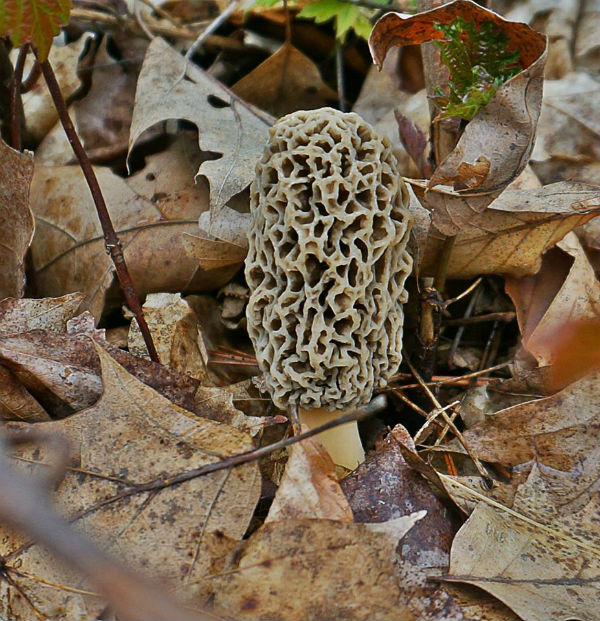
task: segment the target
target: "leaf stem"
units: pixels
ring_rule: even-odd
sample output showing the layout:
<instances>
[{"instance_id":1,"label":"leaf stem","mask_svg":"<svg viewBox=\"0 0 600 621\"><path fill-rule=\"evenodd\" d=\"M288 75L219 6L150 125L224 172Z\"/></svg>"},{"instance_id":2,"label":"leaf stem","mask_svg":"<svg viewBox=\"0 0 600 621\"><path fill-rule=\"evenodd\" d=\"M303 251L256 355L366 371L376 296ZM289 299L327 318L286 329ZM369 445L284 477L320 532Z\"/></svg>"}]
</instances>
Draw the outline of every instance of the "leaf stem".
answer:
<instances>
[{"instance_id":1,"label":"leaf stem","mask_svg":"<svg viewBox=\"0 0 600 621\"><path fill-rule=\"evenodd\" d=\"M81 143L68 112L67 107L51 65L47 60L40 63L38 59L40 66L60 119L68 139L78 160L94 201L105 239L105 246L114 264L117 276L127 304L135 316L151 359L161 363L146 321L143 312L141 304L135 290L123 253L121 243L112 223L102 192L92 166L86 152ZM33 49L37 59L37 50Z\"/></svg>"},{"instance_id":2,"label":"leaf stem","mask_svg":"<svg viewBox=\"0 0 600 621\"><path fill-rule=\"evenodd\" d=\"M22 151L22 119L21 86L26 56L27 56L29 45L25 44L20 47L16 63L10 86L10 108L11 130L11 146L18 151Z\"/></svg>"}]
</instances>

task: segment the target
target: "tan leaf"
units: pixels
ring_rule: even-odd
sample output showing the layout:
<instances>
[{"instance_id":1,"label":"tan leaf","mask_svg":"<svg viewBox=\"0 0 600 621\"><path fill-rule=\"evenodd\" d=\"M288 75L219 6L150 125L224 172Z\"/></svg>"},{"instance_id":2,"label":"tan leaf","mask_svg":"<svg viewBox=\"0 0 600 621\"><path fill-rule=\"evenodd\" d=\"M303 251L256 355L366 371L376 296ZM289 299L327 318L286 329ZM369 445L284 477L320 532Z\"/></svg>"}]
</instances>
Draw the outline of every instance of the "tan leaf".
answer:
<instances>
[{"instance_id":1,"label":"tan leaf","mask_svg":"<svg viewBox=\"0 0 600 621\"><path fill-rule=\"evenodd\" d=\"M442 478L449 492L470 497L480 501L453 541L450 571L445 579L473 584L489 592L513 609L521 618L533 621L575 619L595 619L600 602L600 546L595 525L600 517L600 507L596 497L584 487L573 494L576 501L583 491L585 498L578 508L548 492L552 485L552 478L570 479L571 473L558 473L550 469L546 472L534 465L531 473L515 498L512 508L501 505L443 475Z\"/></svg>"},{"instance_id":2,"label":"tan leaf","mask_svg":"<svg viewBox=\"0 0 600 621\"><path fill-rule=\"evenodd\" d=\"M152 126L168 119L186 119L198 127L200 150L207 152L219 153L221 157L202 162L197 174L207 176L211 191L210 205L213 211L218 212L230 198L247 187L254 177L255 164L260 159L272 120L267 114L260 115L207 73L190 63L186 67L182 56L157 36L149 46L138 80L135 105L129 142L131 150L143 132ZM182 77L186 69L186 78Z\"/></svg>"},{"instance_id":3,"label":"tan leaf","mask_svg":"<svg viewBox=\"0 0 600 621\"><path fill-rule=\"evenodd\" d=\"M136 485L184 472L251 448L250 437L229 426L198 417L177 407L131 376L98 347L97 353L101 360L104 394L95 406L61 421L37 424L39 432L59 433L69 440L73 464L54 493L54 500L75 527L85 532L108 552L147 574L165 579L169 587L185 594L187 583L201 578L210 569L212 540L219 534L238 541L247 528L260 492L260 479L256 464L250 464L162 488L149 493L136 491ZM81 578L55 560L43 549L8 531L2 533L1 554L6 559L12 583L3 582L2 614L17 619L31 618L32 608L17 593L26 593L45 617L60 619L93 618L103 610L104 602L86 593ZM39 466L52 460L48 447L18 448L15 462L38 476L46 471ZM25 425L13 424L12 429L26 429ZM47 589L48 581L59 588Z\"/></svg>"},{"instance_id":4,"label":"tan leaf","mask_svg":"<svg viewBox=\"0 0 600 621\"><path fill-rule=\"evenodd\" d=\"M423 511L378 524L359 524L329 520L282 520L266 524L251 537L242 552L237 554L235 564L223 573L209 577L198 585L197 605L205 606L210 602L215 613L224 617L243 620L260 619L277 619L295 621L299 619L392 620L412 618L403 601L401 591L394 574L395 549L399 539L424 515Z\"/></svg>"},{"instance_id":5,"label":"tan leaf","mask_svg":"<svg viewBox=\"0 0 600 621\"><path fill-rule=\"evenodd\" d=\"M200 158L197 151L193 160L186 156L187 150L180 144L149 160L146 167L130 179L124 180L106 168L97 168L96 173L115 227L119 234L130 273L139 296L156 291L195 291L215 288L229 279L233 272L213 271L209 274L200 269L197 262L185 254L182 243L183 233L196 233L199 214L207 208L207 195L201 184L194 186L193 175L195 164ZM36 236L32 248L33 263L39 282L41 295L56 296L73 291L81 291L88 296L86 306L98 320L105 308L108 293L115 280L114 267L106 252L97 214L79 166L41 167L35 171L30 200L37 220ZM110 302L116 306L120 299L112 297Z\"/></svg>"},{"instance_id":6,"label":"tan leaf","mask_svg":"<svg viewBox=\"0 0 600 621\"><path fill-rule=\"evenodd\" d=\"M329 454L317 438L310 438L290 447L288 460L284 473L265 522L290 519L313 518L353 522L353 513L336 477L335 466Z\"/></svg>"},{"instance_id":7,"label":"tan leaf","mask_svg":"<svg viewBox=\"0 0 600 621\"><path fill-rule=\"evenodd\" d=\"M536 275L521 279L507 278L506 283L506 290L515 304L523 345L536 359L541 367L553 363L553 351L550 336L566 322L597 317L600 315L600 285L581 245L574 233L571 233L553 249L544 255L542 267Z\"/></svg>"},{"instance_id":8,"label":"tan leaf","mask_svg":"<svg viewBox=\"0 0 600 621\"><path fill-rule=\"evenodd\" d=\"M457 225L460 230L454 243L448 269L448 276L452 278L468 278L482 274L498 274L519 277L535 274L542 267L542 254L562 239L568 232L597 216L600 211L600 189L582 184L562 182L542 187L538 190L506 190L483 213L471 215L467 220ZM445 237L431 227L421 269L425 273L433 273L436 268L436 261Z\"/></svg>"},{"instance_id":9,"label":"tan leaf","mask_svg":"<svg viewBox=\"0 0 600 621\"><path fill-rule=\"evenodd\" d=\"M330 105L338 99L337 93L323 82L318 68L312 60L289 43L284 43L278 50L234 85L232 91L246 101L277 117L302 109L313 109Z\"/></svg>"},{"instance_id":10,"label":"tan leaf","mask_svg":"<svg viewBox=\"0 0 600 621\"><path fill-rule=\"evenodd\" d=\"M0 419L33 422L50 420L50 416L39 403L27 390L15 376L4 366L0 365Z\"/></svg>"},{"instance_id":11,"label":"tan leaf","mask_svg":"<svg viewBox=\"0 0 600 621\"><path fill-rule=\"evenodd\" d=\"M197 342L199 326L196 314L187 302L181 298L181 294L156 293L148 295L143 306L144 315L154 341L161 363L201 381L203 385L207 383L207 369ZM136 320L132 319L129 332L128 345L129 352L134 355L140 357L150 358L140 330Z\"/></svg>"},{"instance_id":12,"label":"tan leaf","mask_svg":"<svg viewBox=\"0 0 600 621\"><path fill-rule=\"evenodd\" d=\"M29 205L30 184L33 172L33 158L31 154L15 151L0 139L0 267L0 300L7 297L22 297L25 283L25 273L24 258L33 237L33 219Z\"/></svg>"},{"instance_id":13,"label":"tan leaf","mask_svg":"<svg viewBox=\"0 0 600 621\"><path fill-rule=\"evenodd\" d=\"M67 322L75 316L85 297L82 293L72 293L59 298L25 299L7 299L0 301L0 335L7 335L20 333L38 329L42 329L57 332L65 332L67 328Z\"/></svg>"},{"instance_id":14,"label":"tan leaf","mask_svg":"<svg viewBox=\"0 0 600 621\"><path fill-rule=\"evenodd\" d=\"M534 459L545 466L566 472L574 469L580 464L593 457L600 459L597 421L600 411L600 400L599 373L594 373L568 386L556 394L542 399L534 400L499 411L485 417L484 421L465 431L464 436L471 449L482 460L516 466ZM453 441L452 446L456 448L457 444Z\"/></svg>"},{"instance_id":15,"label":"tan leaf","mask_svg":"<svg viewBox=\"0 0 600 621\"><path fill-rule=\"evenodd\" d=\"M480 110L466 126L455 148L439 165L427 183L428 191L442 184L454 185L456 193L441 189L436 192L424 192L418 184L413 188L423 205L432 211L434 225L444 235L455 235L473 215L482 211L516 178L526 165L534 143L537 121L541 106L543 75L547 44L544 37L523 23L511 22L469 0L457 0L434 9L408 17L398 13L388 13L377 22L370 37L370 49L377 64L381 65L390 47L419 44L442 38L443 33L435 28L434 24L449 24L459 15L466 20L472 20L476 25L490 20L507 35L510 46L519 48L523 71L499 87L489 104ZM488 149L493 142L494 150Z\"/></svg>"},{"instance_id":16,"label":"tan leaf","mask_svg":"<svg viewBox=\"0 0 600 621\"><path fill-rule=\"evenodd\" d=\"M538 125L538 137L531 156L533 169L543 182L549 182L561 179L576 179L596 184L598 178L597 171L600 158L600 143L598 139L600 132L600 112L594 103L600 95L600 84L591 76L585 73L571 73L559 80L552 80L545 83L543 103Z\"/></svg>"},{"instance_id":17,"label":"tan leaf","mask_svg":"<svg viewBox=\"0 0 600 621\"><path fill-rule=\"evenodd\" d=\"M27 132L34 142L40 142L46 135L58 122L58 115L47 87L44 78L40 75L31 90L23 94L23 106ZM79 57L88 42L88 37L82 36L78 40L63 46L52 45L48 59L53 68L63 96L67 100L74 94L81 85L81 81L77 73ZM33 55L30 54L25 67L26 74L33 68ZM61 126L61 132L65 133Z\"/></svg>"}]
</instances>

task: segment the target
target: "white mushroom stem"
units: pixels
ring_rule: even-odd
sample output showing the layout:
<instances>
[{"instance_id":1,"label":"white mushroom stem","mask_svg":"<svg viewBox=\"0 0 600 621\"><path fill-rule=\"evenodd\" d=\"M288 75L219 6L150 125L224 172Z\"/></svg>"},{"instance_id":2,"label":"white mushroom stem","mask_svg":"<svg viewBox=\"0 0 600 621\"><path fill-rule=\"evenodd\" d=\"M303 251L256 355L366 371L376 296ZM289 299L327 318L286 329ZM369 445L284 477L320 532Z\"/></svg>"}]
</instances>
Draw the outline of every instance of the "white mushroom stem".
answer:
<instances>
[{"instance_id":1,"label":"white mushroom stem","mask_svg":"<svg viewBox=\"0 0 600 621\"><path fill-rule=\"evenodd\" d=\"M321 433L316 437L323 445L330 455L335 464L351 471L365 460L365 454L360 438L356 421L352 421ZM307 410L298 407L298 415L300 423L312 429L338 418L354 409L332 411L322 408Z\"/></svg>"}]
</instances>

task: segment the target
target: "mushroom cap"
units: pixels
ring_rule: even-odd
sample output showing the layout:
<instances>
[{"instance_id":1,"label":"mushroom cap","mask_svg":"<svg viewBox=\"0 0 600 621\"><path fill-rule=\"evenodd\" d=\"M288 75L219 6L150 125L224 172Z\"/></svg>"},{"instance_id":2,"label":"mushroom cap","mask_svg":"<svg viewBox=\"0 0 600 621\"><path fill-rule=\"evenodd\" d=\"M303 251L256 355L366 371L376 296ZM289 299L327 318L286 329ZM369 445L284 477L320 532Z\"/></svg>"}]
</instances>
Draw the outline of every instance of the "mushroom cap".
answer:
<instances>
[{"instance_id":1,"label":"mushroom cap","mask_svg":"<svg viewBox=\"0 0 600 621\"><path fill-rule=\"evenodd\" d=\"M406 249L411 221L408 209L409 195L397 170L395 157L387 140L381 138L356 114L324 108L317 110L295 112L282 118L273 127L251 189L251 224L245 274L251 292L247 310L248 330L264 380L275 404L284 410L292 402L303 408L343 409L369 402L375 389L383 388L401 365L403 304L408 299L404 284L412 268L412 260Z\"/></svg>"}]
</instances>

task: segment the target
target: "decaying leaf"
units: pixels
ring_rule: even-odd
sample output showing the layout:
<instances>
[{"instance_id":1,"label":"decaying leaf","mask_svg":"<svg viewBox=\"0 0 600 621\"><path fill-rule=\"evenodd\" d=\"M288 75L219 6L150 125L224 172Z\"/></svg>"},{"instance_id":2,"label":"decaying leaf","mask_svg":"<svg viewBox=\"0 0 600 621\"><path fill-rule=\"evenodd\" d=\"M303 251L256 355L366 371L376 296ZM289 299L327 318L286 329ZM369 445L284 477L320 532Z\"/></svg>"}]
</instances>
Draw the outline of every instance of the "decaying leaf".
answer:
<instances>
[{"instance_id":1,"label":"decaying leaf","mask_svg":"<svg viewBox=\"0 0 600 621\"><path fill-rule=\"evenodd\" d=\"M279 117L300 109L313 109L329 105L337 100L337 93L323 82L318 68L311 59L289 43L285 44L266 60L236 83L232 88L233 92L244 100L273 115Z\"/></svg>"},{"instance_id":2,"label":"decaying leaf","mask_svg":"<svg viewBox=\"0 0 600 621\"><path fill-rule=\"evenodd\" d=\"M524 24L511 22L469 0L457 0L437 8L409 17L396 13L388 13L377 22L370 37L370 49L377 64L381 65L389 49L394 46L419 44L442 38L443 34L435 25L452 23L459 14L465 21L472 21L477 29L483 22L491 22L507 36L509 49L519 49L522 71L499 87L490 102L480 110L466 126L455 148L439 165L427 183L425 192L418 184L414 189L424 206L432 211L434 225L444 235L454 235L461 230L459 221L465 222L475 214L484 210L523 170L533 147L537 122L541 106L544 63L546 58L546 42L544 37ZM438 185L454 187L455 192L442 188L432 191ZM493 142L494 150L488 149Z\"/></svg>"},{"instance_id":3,"label":"decaying leaf","mask_svg":"<svg viewBox=\"0 0 600 621\"><path fill-rule=\"evenodd\" d=\"M260 480L256 463L204 476L149 492L136 492L136 485L171 476L249 449L251 444L248 436L227 425L203 419L177 407L131 376L99 347L96 351L102 363L103 395L95 406L62 421L38 424L37 431L60 434L69 440L72 458L71 465L54 493L54 500L75 527L82 530L108 552L147 574L164 578L171 589L180 590L189 582L200 579L210 568L212 540L218 535L239 540L247 528L259 495ZM28 619L34 614L30 602L46 617L60 619L87 618L99 615L105 605L99 598L88 593L79 576L59 563L42 548L9 531L3 530L0 547L13 583L3 581L2 615L14 619ZM14 455L14 463L38 476L45 471L39 465L51 462L50 447L19 448ZM12 430L27 430L25 425L11 424ZM47 589L48 581L61 587Z\"/></svg>"},{"instance_id":4,"label":"decaying leaf","mask_svg":"<svg viewBox=\"0 0 600 621\"><path fill-rule=\"evenodd\" d=\"M598 385L598 374L593 374L568 386L556 394L546 398L529 401L484 417L484 421L465 431L464 436L473 452L482 460L512 466L516 466L534 459L548 467L565 472L576 469L578 465L598 457L598 414L600 407L600 389ZM458 449L458 445L454 440L451 447Z\"/></svg>"},{"instance_id":5,"label":"decaying leaf","mask_svg":"<svg viewBox=\"0 0 600 621\"><path fill-rule=\"evenodd\" d=\"M540 366L552 365L552 336L565 323L582 319L597 318L600 314L600 285L580 243L574 233L571 233L553 249L544 256L541 270L535 275L520 279L508 278L506 282L506 291L511 297L516 307L523 345L536 359Z\"/></svg>"},{"instance_id":6,"label":"decaying leaf","mask_svg":"<svg viewBox=\"0 0 600 621\"><path fill-rule=\"evenodd\" d=\"M190 63L186 66L182 56L157 36L150 44L139 76L130 139L130 151L145 130L167 119L184 119L193 123L198 127L200 150L220 154L218 158L205 161L201 164L197 173L207 177L211 192L210 202L212 211L216 213L235 195L247 187L253 178L255 165L260 158L266 141L271 120L267 114L260 115L208 74Z\"/></svg>"},{"instance_id":7,"label":"decaying leaf","mask_svg":"<svg viewBox=\"0 0 600 621\"><path fill-rule=\"evenodd\" d=\"M196 291L215 288L229 279L233 272L212 271L206 274L184 251L182 241L185 233L196 233L199 214L208 208L206 191L201 184L195 186L193 180L194 169L200 159L200 154L191 152L182 143L188 142L186 137L175 143L172 149L149 160L145 168L126 181L106 168L97 168L96 173L115 227L119 234L127 264L138 294L142 296L149 292L172 291ZM115 280L113 264L106 252L97 213L79 166L39 167L34 174L30 201L38 223L32 250L33 265L39 279L41 295L55 296L74 291L81 291L87 295L86 306L98 319L107 305L117 305L120 298L106 299Z\"/></svg>"},{"instance_id":8,"label":"decaying leaf","mask_svg":"<svg viewBox=\"0 0 600 621\"><path fill-rule=\"evenodd\" d=\"M410 618L411 614L404 603L394 572L395 549L398 542L426 512L422 511L378 524L359 524L330 520L284 520L267 523L252 536L221 574L211 576L198 583L196 602L223 617L243 620L274 619L288 620L307 619L385 620L392 621Z\"/></svg>"},{"instance_id":9,"label":"decaying leaf","mask_svg":"<svg viewBox=\"0 0 600 621\"><path fill-rule=\"evenodd\" d=\"M451 542L456 529L448 511L417 472L409 468L402 455L399 442L414 444L409 434L401 425L397 425L392 432L373 454L340 484L349 498L356 522L380 522L410 514L416 510L425 510L428 514L414 526L402 540L397 552L398 556L397 572L404 602L414 618L428 621L451 618L457 621L464 618L459 608L440 588L439 584L429 581L428 576L447 572Z\"/></svg>"},{"instance_id":10,"label":"decaying leaf","mask_svg":"<svg viewBox=\"0 0 600 621\"><path fill-rule=\"evenodd\" d=\"M50 416L35 398L29 393L25 387L14 375L10 370L0 364L0 420L11 420L33 422L49 420Z\"/></svg>"},{"instance_id":11,"label":"decaying leaf","mask_svg":"<svg viewBox=\"0 0 600 621\"><path fill-rule=\"evenodd\" d=\"M33 173L33 158L31 154L16 152L0 139L0 267L0 300L7 297L22 297L25 283L25 271L24 260L33 236L33 218L29 205L30 185Z\"/></svg>"},{"instance_id":12,"label":"decaying leaf","mask_svg":"<svg viewBox=\"0 0 600 621\"><path fill-rule=\"evenodd\" d=\"M488 208L484 213L473 214L463 222L456 213L452 220L460 230L455 240L448 268L448 276L452 278L468 278L483 274L499 274L515 277L520 277L536 274L542 264L542 255L559 241L570 231L597 216L600 211L600 189L582 184L562 182L545 186L537 190L505 190ZM421 270L425 273L435 272L437 259L444 238L432 227L429 232Z\"/></svg>"}]
</instances>

